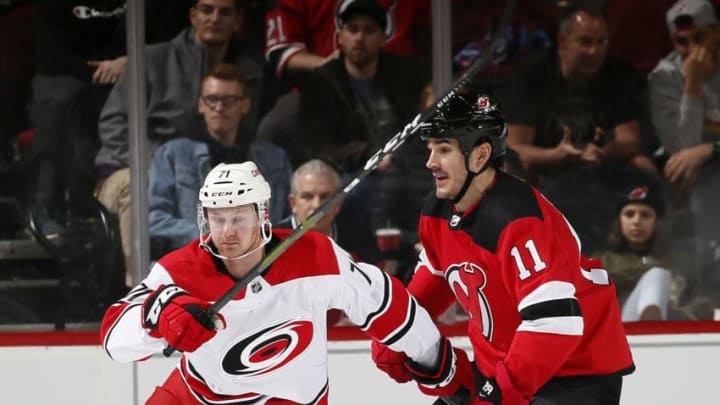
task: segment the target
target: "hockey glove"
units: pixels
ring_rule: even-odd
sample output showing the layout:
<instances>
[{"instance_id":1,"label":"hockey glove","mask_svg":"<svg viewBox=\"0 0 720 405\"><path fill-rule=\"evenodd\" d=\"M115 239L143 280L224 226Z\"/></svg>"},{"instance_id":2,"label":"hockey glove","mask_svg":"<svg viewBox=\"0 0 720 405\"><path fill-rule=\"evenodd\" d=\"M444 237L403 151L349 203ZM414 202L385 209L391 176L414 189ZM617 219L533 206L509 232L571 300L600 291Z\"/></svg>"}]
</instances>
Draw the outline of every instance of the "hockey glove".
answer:
<instances>
[{"instance_id":1,"label":"hockey glove","mask_svg":"<svg viewBox=\"0 0 720 405\"><path fill-rule=\"evenodd\" d=\"M224 329L225 325L224 318L219 314L211 320L206 310L210 307L209 303L191 296L184 290L173 284L165 286L161 286L146 298L142 307L142 317L143 327L149 329L150 336L165 339L169 345L183 352L192 352L215 335L217 329Z\"/></svg>"},{"instance_id":2,"label":"hockey glove","mask_svg":"<svg viewBox=\"0 0 720 405\"><path fill-rule=\"evenodd\" d=\"M529 405L529 399L524 398L522 394L515 388L511 381L509 373L504 363L501 360L496 367L496 376L493 378L486 377L476 370L475 382L477 389L477 398L480 404L491 403L497 405Z\"/></svg>"},{"instance_id":3,"label":"hockey glove","mask_svg":"<svg viewBox=\"0 0 720 405\"><path fill-rule=\"evenodd\" d=\"M377 341L373 339L371 347L372 358L378 369L384 372L394 380L399 383L404 383L412 380L412 377L405 365L407 357L403 352L398 352L394 351Z\"/></svg>"},{"instance_id":4,"label":"hockey glove","mask_svg":"<svg viewBox=\"0 0 720 405\"><path fill-rule=\"evenodd\" d=\"M474 392L474 378L473 367L466 354L463 350L453 348L451 344L444 336L441 340L439 357L435 366L430 369L422 366L409 359L405 363L408 370L413 379L417 382L420 389L423 393L433 396L450 397L458 393L464 387L470 392Z\"/></svg>"}]
</instances>

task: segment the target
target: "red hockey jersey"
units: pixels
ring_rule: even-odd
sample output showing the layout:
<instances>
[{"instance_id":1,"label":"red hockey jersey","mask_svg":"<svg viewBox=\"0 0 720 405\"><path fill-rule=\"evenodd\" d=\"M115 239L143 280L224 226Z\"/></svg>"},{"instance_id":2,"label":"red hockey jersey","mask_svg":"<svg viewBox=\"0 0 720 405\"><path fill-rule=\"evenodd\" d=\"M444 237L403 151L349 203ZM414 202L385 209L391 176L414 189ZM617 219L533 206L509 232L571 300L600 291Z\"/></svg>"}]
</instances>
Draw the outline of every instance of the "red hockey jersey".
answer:
<instances>
[{"instance_id":1,"label":"red hockey jersey","mask_svg":"<svg viewBox=\"0 0 720 405\"><path fill-rule=\"evenodd\" d=\"M408 289L436 317L456 299L469 316L468 331L479 370L487 376L494 376L497 361L504 360L514 384L521 393L531 396L552 377L628 373L634 369L631 353L623 328L614 287L601 263L581 256L579 239L563 215L535 189L523 181L500 171L484 197L473 207L463 214L454 213L451 201L429 198L424 207L419 226L420 237L425 250Z\"/></svg>"},{"instance_id":2,"label":"red hockey jersey","mask_svg":"<svg viewBox=\"0 0 720 405\"><path fill-rule=\"evenodd\" d=\"M266 41L265 56L276 68L278 75L282 74L289 58L297 52L304 50L323 56L328 56L338 48L337 35L339 31L339 23L336 18L338 9L342 3L353 0L277 0L275 7L265 15L266 31ZM417 55L417 50L411 35L418 25L430 26L430 0L377 0L388 12L388 25L386 31L388 39L383 47L386 52L404 55Z\"/></svg>"},{"instance_id":3,"label":"red hockey jersey","mask_svg":"<svg viewBox=\"0 0 720 405\"><path fill-rule=\"evenodd\" d=\"M261 275L256 278L220 311L228 325L193 353L184 353L178 368L190 391L203 403L250 403L261 405L274 398L305 404L316 404L328 391L326 312L331 308L343 310L353 323L394 350L405 351L411 357L434 355L440 335L428 313L418 305L399 281L371 265L353 262L348 254L324 235L310 231L300 238ZM213 302L236 283L220 261L199 246L197 240L164 257L154 265L146 279L107 311L102 323L101 334L103 345L110 357L119 362L141 360L162 351L167 344L166 340L152 337L142 325L141 314L142 303L151 291L161 285L176 284L195 297ZM288 235L290 230L277 230L271 244Z\"/></svg>"}]
</instances>

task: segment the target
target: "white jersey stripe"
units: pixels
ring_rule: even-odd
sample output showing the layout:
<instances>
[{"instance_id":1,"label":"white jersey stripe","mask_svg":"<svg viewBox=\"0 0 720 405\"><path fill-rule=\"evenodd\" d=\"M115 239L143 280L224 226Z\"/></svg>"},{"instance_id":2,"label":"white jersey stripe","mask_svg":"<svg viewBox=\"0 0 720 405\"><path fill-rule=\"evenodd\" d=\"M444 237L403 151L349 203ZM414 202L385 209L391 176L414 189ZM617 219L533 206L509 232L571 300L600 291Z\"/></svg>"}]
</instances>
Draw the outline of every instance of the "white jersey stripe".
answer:
<instances>
[{"instance_id":1,"label":"white jersey stripe","mask_svg":"<svg viewBox=\"0 0 720 405\"><path fill-rule=\"evenodd\" d=\"M568 282L558 281L552 281L542 284L533 291L525 296L518 305L518 312L522 312L523 309L542 302L569 298L576 299L575 294L575 289L574 285Z\"/></svg>"}]
</instances>

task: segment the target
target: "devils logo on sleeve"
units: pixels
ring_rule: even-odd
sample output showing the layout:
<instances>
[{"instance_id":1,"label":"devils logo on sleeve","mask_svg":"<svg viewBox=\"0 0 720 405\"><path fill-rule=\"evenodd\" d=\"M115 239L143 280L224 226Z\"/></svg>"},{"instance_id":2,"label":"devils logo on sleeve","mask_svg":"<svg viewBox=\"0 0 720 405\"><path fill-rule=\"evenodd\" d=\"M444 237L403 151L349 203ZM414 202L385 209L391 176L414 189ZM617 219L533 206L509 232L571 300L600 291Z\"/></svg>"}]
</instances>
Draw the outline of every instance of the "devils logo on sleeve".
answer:
<instances>
[{"instance_id":1,"label":"devils logo on sleeve","mask_svg":"<svg viewBox=\"0 0 720 405\"><path fill-rule=\"evenodd\" d=\"M313 339L313 327L312 322L305 320L293 320L271 326L243 339L235 344L226 354L222 362L223 370L229 374L241 376L255 376L265 374L282 367L303 353Z\"/></svg>"}]
</instances>

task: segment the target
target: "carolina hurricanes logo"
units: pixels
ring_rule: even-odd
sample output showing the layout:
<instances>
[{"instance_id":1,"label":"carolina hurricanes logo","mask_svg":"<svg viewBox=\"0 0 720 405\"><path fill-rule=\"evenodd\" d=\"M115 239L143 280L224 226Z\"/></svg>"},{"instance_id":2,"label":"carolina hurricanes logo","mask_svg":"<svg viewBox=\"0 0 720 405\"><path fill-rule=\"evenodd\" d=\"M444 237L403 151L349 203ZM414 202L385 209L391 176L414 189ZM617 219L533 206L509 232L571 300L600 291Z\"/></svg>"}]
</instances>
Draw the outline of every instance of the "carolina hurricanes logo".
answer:
<instances>
[{"instance_id":1,"label":"carolina hurricanes logo","mask_svg":"<svg viewBox=\"0 0 720 405\"><path fill-rule=\"evenodd\" d=\"M249 376L254 376L266 374L285 365L303 353L313 339L313 327L312 322L305 320L295 320L287 321L268 327L236 343L227 353L223 359L222 364L224 371L232 375Z\"/></svg>"},{"instance_id":2,"label":"carolina hurricanes logo","mask_svg":"<svg viewBox=\"0 0 720 405\"><path fill-rule=\"evenodd\" d=\"M646 198L649 191L648 187L640 187L633 189L628 195L628 199L632 201L638 201L643 200Z\"/></svg>"}]
</instances>

